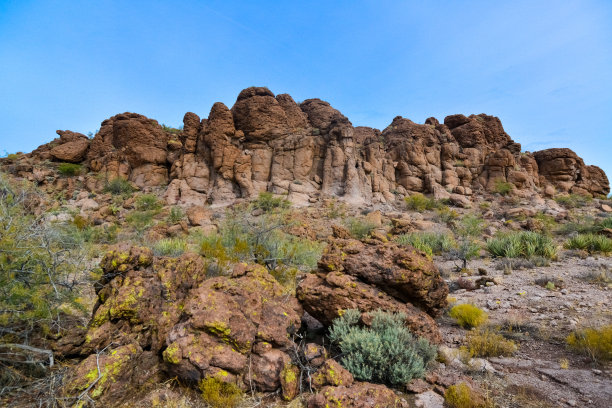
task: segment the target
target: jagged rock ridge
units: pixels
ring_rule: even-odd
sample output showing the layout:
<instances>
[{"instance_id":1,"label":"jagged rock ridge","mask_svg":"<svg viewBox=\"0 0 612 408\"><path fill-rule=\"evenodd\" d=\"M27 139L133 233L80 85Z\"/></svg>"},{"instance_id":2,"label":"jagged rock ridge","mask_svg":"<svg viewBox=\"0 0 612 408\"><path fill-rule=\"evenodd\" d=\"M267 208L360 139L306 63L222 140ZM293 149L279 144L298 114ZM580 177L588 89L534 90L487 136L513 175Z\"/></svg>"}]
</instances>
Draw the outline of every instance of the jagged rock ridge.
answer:
<instances>
[{"instance_id":1,"label":"jagged rock ridge","mask_svg":"<svg viewBox=\"0 0 612 408\"><path fill-rule=\"evenodd\" d=\"M86 164L91 171L105 174L107 178L125 177L141 187L163 186L168 184L166 198L169 204L227 203L241 197L250 197L264 191L286 194L296 203L314 201L320 196L338 196L351 203L387 202L412 192L432 193L436 198L463 197L494 191L498 182L511 183L514 194L525 197L537 194L551 196L557 193L575 193L587 195L603 195L609 193L609 182L603 170L595 166L587 166L571 149L549 149L532 153L521 152L521 146L506 135L499 118L486 115L452 115L445 118L443 124L434 118L428 118L424 124L417 124L398 115L384 131L366 127L353 127L350 121L328 103L319 99L309 99L298 105L288 94L274 95L268 88L252 87L242 91L231 109L219 102L214 104L206 120L191 112L184 115L182 132L175 134L165 131L156 121L135 113L121 113L102 122L100 130L90 142L84 135L68 131L58 131L60 138L38 148L28 156L32 159L48 159ZM26 161L20 164L21 173L30 179L36 176ZM88 180L88 186L93 189L101 182L99 178Z\"/></svg>"}]
</instances>

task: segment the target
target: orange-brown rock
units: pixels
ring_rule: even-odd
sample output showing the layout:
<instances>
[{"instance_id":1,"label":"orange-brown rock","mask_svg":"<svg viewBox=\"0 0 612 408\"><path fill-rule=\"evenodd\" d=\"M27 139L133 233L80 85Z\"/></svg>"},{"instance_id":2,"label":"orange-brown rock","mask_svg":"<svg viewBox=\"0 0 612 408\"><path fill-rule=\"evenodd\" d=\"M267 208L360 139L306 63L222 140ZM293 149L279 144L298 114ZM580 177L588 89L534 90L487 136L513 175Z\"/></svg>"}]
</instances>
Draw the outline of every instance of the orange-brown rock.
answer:
<instances>
[{"instance_id":1,"label":"orange-brown rock","mask_svg":"<svg viewBox=\"0 0 612 408\"><path fill-rule=\"evenodd\" d=\"M325 408L330 407L357 408L388 407L407 408L410 406L407 401L401 398L390 389L383 385L364 382L357 382L350 386L326 386L308 400L307 408Z\"/></svg>"},{"instance_id":2,"label":"orange-brown rock","mask_svg":"<svg viewBox=\"0 0 612 408\"><path fill-rule=\"evenodd\" d=\"M183 119L183 129L178 136L165 131L156 121L134 113L120 114L104 121L98 133L90 143L79 136L78 140L56 140L19 159L12 167L16 173L31 172L37 161L50 159L85 163L92 171L105 173L110 177L126 177L141 187L163 186L169 183L166 198L169 204L200 205L204 203L225 204L239 198L251 197L262 191L287 194L290 200L303 205L327 196L334 196L355 204L387 202L414 192L430 194L439 199L449 199L463 207L468 207L473 194L493 193L500 182L511 183L511 194L526 197L538 194L552 195L556 192L570 192L588 195L608 194L609 182L601 168L587 165L570 149L550 149L533 153L521 152L521 146L510 138L497 117L486 115L450 115L442 123L430 117L421 125L398 115L383 131L366 127L353 127L350 121L327 102L312 98L298 104L287 94L275 95L265 87L253 87L242 90L232 108L215 102L206 120L189 111Z\"/></svg>"}]
</instances>

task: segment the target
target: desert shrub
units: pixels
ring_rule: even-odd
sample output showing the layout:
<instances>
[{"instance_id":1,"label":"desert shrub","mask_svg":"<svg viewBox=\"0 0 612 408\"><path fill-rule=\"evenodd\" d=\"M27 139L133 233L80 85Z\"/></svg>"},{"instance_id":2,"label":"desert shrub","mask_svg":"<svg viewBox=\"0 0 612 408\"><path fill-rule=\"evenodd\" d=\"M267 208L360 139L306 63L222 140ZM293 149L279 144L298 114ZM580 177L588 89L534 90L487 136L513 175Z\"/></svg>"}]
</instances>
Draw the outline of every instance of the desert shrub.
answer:
<instances>
[{"instance_id":1,"label":"desert shrub","mask_svg":"<svg viewBox=\"0 0 612 408\"><path fill-rule=\"evenodd\" d=\"M597 226L599 230L608 229L612 229L612 215L611 217L607 217L602 221Z\"/></svg>"},{"instance_id":2,"label":"desert shrub","mask_svg":"<svg viewBox=\"0 0 612 408\"><path fill-rule=\"evenodd\" d=\"M179 223L180 221L184 219L185 215L183 211L180 207L175 207L170 208L170 212L168 216L168 221L173 224Z\"/></svg>"},{"instance_id":3,"label":"desert shrub","mask_svg":"<svg viewBox=\"0 0 612 408\"><path fill-rule=\"evenodd\" d=\"M404 200L408 209L413 211L422 212L435 209L440 205L436 201L436 200L429 198L420 193L415 193L405 198Z\"/></svg>"},{"instance_id":4,"label":"desert shrub","mask_svg":"<svg viewBox=\"0 0 612 408\"><path fill-rule=\"evenodd\" d=\"M484 220L481 218L473 214L469 214L453 223L452 227L457 237L457 246L450 251L450 257L462 261L462 268L466 270L468 261L469 261L475 258L479 255L481 247L478 240L484 228Z\"/></svg>"},{"instance_id":5,"label":"desert shrub","mask_svg":"<svg viewBox=\"0 0 612 408\"><path fill-rule=\"evenodd\" d=\"M345 216L346 212L346 205L347 204L343 203L337 201L339 200L333 199L327 204L327 217L332 219L341 218Z\"/></svg>"},{"instance_id":6,"label":"desert shrub","mask_svg":"<svg viewBox=\"0 0 612 408\"><path fill-rule=\"evenodd\" d=\"M126 216L126 221L131 227L135 229L138 234L141 234L147 229L153 225L155 213L154 211L137 211L133 211Z\"/></svg>"},{"instance_id":7,"label":"desert shrub","mask_svg":"<svg viewBox=\"0 0 612 408\"><path fill-rule=\"evenodd\" d=\"M549 215L539 212L532 219L532 226L531 230L539 232L546 234L550 234L557 229L558 225L557 222L553 216Z\"/></svg>"},{"instance_id":8,"label":"desert shrub","mask_svg":"<svg viewBox=\"0 0 612 408\"><path fill-rule=\"evenodd\" d=\"M157 197L153 194L143 194L138 196L137 196L134 203L136 210L143 211L154 211L158 210L162 208L162 204Z\"/></svg>"},{"instance_id":9,"label":"desert shrub","mask_svg":"<svg viewBox=\"0 0 612 408\"><path fill-rule=\"evenodd\" d=\"M106 182L104 188L104 192L106 192L115 195L128 195L132 194L135 190L129 181L120 177L118 177Z\"/></svg>"},{"instance_id":10,"label":"desert shrub","mask_svg":"<svg viewBox=\"0 0 612 408\"><path fill-rule=\"evenodd\" d=\"M201 254L207 258L216 260L216 266L219 274L232 263L241 261L258 263L264 266L281 280L285 280L284 274L296 274L290 268L296 268L302 271L307 271L315 268L325 244L303 238L293 236L284 232L283 228L287 227L287 219L280 214L269 214L249 220L244 212L239 210L228 214L217 233L207 235L200 239L200 246Z\"/></svg>"},{"instance_id":11,"label":"desert shrub","mask_svg":"<svg viewBox=\"0 0 612 408\"><path fill-rule=\"evenodd\" d=\"M592 201L592 198L590 197L578 194L572 194L568 195L564 195L555 197L554 200L559 204L567 208L574 208L583 207Z\"/></svg>"},{"instance_id":12,"label":"desert shrub","mask_svg":"<svg viewBox=\"0 0 612 408\"><path fill-rule=\"evenodd\" d=\"M588 356L594 361L608 361L612 360L612 325L607 325L600 328L587 328L583 330L574 331L567 337L566 342L570 348L580 353Z\"/></svg>"},{"instance_id":13,"label":"desert shrub","mask_svg":"<svg viewBox=\"0 0 612 408\"><path fill-rule=\"evenodd\" d=\"M375 224L364 219L356 218L350 218L346 220L346 225L351 235L352 236L357 239L363 239L369 236L374 229L377 228Z\"/></svg>"},{"instance_id":14,"label":"desert shrub","mask_svg":"<svg viewBox=\"0 0 612 408\"><path fill-rule=\"evenodd\" d=\"M21 153L9 153L11 154L6 154L5 158L6 158L10 160L14 160L18 158L23 154Z\"/></svg>"},{"instance_id":15,"label":"desert shrub","mask_svg":"<svg viewBox=\"0 0 612 408\"><path fill-rule=\"evenodd\" d=\"M276 196L269 192L261 192L256 200L255 199L252 203L253 208L260 209L265 212L270 212L279 209L285 209L290 207L291 203L285 198L281 196Z\"/></svg>"},{"instance_id":16,"label":"desert shrub","mask_svg":"<svg viewBox=\"0 0 612 408\"><path fill-rule=\"evenodd\" d=\"M435 346L431 345L427 340L414 337L405 326L405 315L385 312L379 310L372 313L372 323L370 327L362 327L358 325L361 313L357 310L349 309L340 317L335 319L329 333L330 340L338 346L342 352L341 363L356 379L361 380L393 385L404 384L414 378L422 377L429 362L435 358L437 352Z\"/></svg>"},{"instance_id":17,"label":"desert shrub","mask_svg":"<svg viewBox=\"0 0 612 408\"><path fill-rule=\"evenodd\" d=\"M446 391L444 395L445 405L449 408L486 408L488 405L484 397L479 393L473 390L466 383L462 382L461 383L450 386Z\"/></svg>"},{"instance_id":18,"label":"desert shrub","mask_svg":"<svg viewBox=\"0 0 612 408\"><path fill-rule=\"evenodd\" d=\"M607 254L612 252L612 239L605 237L606 236L589 233L590 234L580 234L570 238L564 246L569 249L575 249L588 251L590 253L602 253Z\"/></svg>"},{"instance_id":19,"label":"desert shrub","mask_svg":"<svg viewBox=\"0 0 612 408\"><path fill-rule=\"evenodd\" d=\"M187 243L184 239L178 238L168 238L166 239L162 239L158 241L153 244L152 249L154 255L159 256L166 256L175 257L179 256L184 253L187 247Z\"/></svg>"},{"instance_id":20,"label":"desert shrub","mask_svg":"<svg viewBox=\"0 0 612 408\"><path fill-rule=\"evenodd\" d=\"M562 279L551 276L544 276L536 279L534 282L537 285L549 290L563 289L565 287L565 283Z\"/></svg>"},{"instance_id":21,"label":"desert shrub","mask_svg":"<svg viewBox=\"0 0 612 408\"><path fill-rule=\"evenodd\" d=\"M64 176L75 176L81 174L82 168L82 166L78 164L70 163L60 163L57 168L60 174Z\"/></svg>"},{"instance_id":22,"label":"desert shrub","mask_svg":"<svg viewBox=\"0 0 612 408\"><path fill-rule=\"evenodd\" d=\"M452 209L447 206L443 206L439 208L436 208L436 217L437 221L444 223L449 224L453 222L459 218L459 214L456 210Z\"/></svg>"},{"instance_id":23,"label":"desert shrub","mask_svg":"<svg viewBox=\"0 0 612 408\"><path fill-rule=\"evenodd\" d=\"M612 270L608 269L607 267L603 267L598 270L590 271L584 274L581 278L586 281L592 284L598 285L604 287L612 287Z\"/></svg>"},{"instance_id":24,"label":"desert shrub","mask_svg":"<svg viewBox=\"0 0 612 408\"><path fill-rule=\"evenodd\" d=\"M2 338L3 342L8 338L15 342L28 342L34 330L57 332L61 327L62 312L79 310L79 304L76 300L76 294L73 290L77 284L75 277L83 268L82 259L78 246L74 246L55 225L45 222L43 218L35 216L32 210L39 205L39 193L29 185L12 183L0 173L0 326L9 330L2 333L12 333ZM78 230L74 225L68 224L73 230Z\"/></svg>"},{"instance_id":25,"label":"desert shrub","mask_svg":"<svg viewBox=\"0 0 612 408\"><path fill-rule=\"evenodd\" d=\"M72 223L77 229L82 230L91 225L91 223L89 219L79 214L75 214L72 219Z\"/></svg>"},{"instance_id":26,"label":"desert shrub","mask_svg":"<svg viewBox=\"0 0 612 408\"><path fill-rule=\"evenodd\" d=\"M502 180L497 180L494 187L494 191L499 194L505 196L511 193L513 189L513 185L511 183L505 182Z\"/></svg>"},{"instance_id":27,"label":"desert shrub","mask_svg":"<svg viewBox=\"0 0 612 408\"><path fill-rule=\"evenodd\" d=\"M467 334L467 348L471 356L482 357L487 357L510 356L516 351L517 347L514 342L505 338L500 334L495 332L489 328L485 328L487 329L475 330Z\"/></svg>"},{"instance_id":28,"label":"desert shrub","mask_svg":"<svg viewBox=\"0 0 612 408\"><path fill-rule=\"evenodd\" d=\"M517 258L523 258L530 259L537 256L549 259L555 259L557 255L557 247L549 236L535 232L525 231L506 234L501 234L494 238L488 240L486 246L489 253L494 257Z\"/></svg>"},{"instance_id":29,"label":"desert shrub","mask_svg":"<svg viewBox=\"0 0 612 408\"><path fill-rule=\"evenodd\" d=\"M202 397L207 404L208 404L213 408L234 408L238 406L243 397L243 392L237 385L225 382L213 377L206 377L200 382L199 387L202 393Z\"/></svg>"},{"instance_id":30,"label":"desert shrub","mask_svg":"<svg viewBox=\"0 0 612 408\"><path fill-rule=\"evenodd\" d=\"M481 325L486 322L488 318L488 314L481 309L474 305L470 304L460 304L451 308L449 314L452 318L456 320L459 325L464 328L472 328L477 327Z\"/></svg>"},{"instance_id":31,"label":"desert shrub","mask_svg":"<svg viewBox=\"0 0 612 408\"><path fill-rule=\"evenodd\" d=\"M181 128L174 128L170 126L164 125L166 124L161 124L162 129L167 132L175 135L180 134L182 129L182 125Z\"/></svg>"},{"instance_id":32,"label":"desert shrub","mask_svg":"<svg viewBox=\"0 0 612 408\"><path fill-rule=\"evenodd\" d=\"M396 242L403 245L410 245L417 249L422 251L431 257L434 254L438 255L450 251L455 245L454 238L448 234L427 232L414 232L412 233L400 235L395 238Z\"/></svg>"}]
</instances>

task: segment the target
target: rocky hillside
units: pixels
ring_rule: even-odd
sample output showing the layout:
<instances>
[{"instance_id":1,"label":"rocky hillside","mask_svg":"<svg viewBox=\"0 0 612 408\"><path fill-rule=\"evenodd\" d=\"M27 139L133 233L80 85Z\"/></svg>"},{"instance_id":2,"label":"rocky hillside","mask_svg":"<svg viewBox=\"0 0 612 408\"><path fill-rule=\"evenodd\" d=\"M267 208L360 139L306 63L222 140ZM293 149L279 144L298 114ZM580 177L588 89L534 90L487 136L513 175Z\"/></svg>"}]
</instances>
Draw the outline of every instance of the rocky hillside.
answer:
<instances>
[{"instance_id":1,"label":"rocky hillside","mask_svg":"<svg viewBox=\"0 0 612 408\"><path fill-rule=\"evenodd\" d=\"M449 115L442 124L430 117L423 126L398 116L384 131L352 125L345 116L320 99L307 100L298 105L288 94L275 96L264 87L244 89L231 109L216 102L206 120L187 112L182 129L173 129L138 114L124 113L105 120L92 138L68 130L57 132L60 137L26 154L19 153L0 159L0 405L10 407L214 407L369 408L373 407L490 408L608 407L612 395L612 199L607 197L610 182L600 168L588 165L568 148L525 153L504 131L499 119L485 115Z\"/></svg>"},{"instance_id":2,"label":"rocky hillside","mask_svg":"<svg viewBox=\"0 0 612 408\"><path fill-rule=\"evenodd\" d=\"M526 152L506 134L499 119L485 114L466 116L460 114L446 117L442 125L436 118L428 118L422 126L398 115L384 131L366 127L353 127L349 120L324 100L310 99L298 104L287 94L274 95L268 88L252 87L242 91L231 109L220 103L214 103L207 119L190 112L185 114L181 131L162 127L156 121L135 113L118 114L102 122L99 132L90 141L85 135L69 131L57 131L60 137L21 157L12 164L12 171L18 175L45 184L49 174L37 168L37 163L46 160L81 164L106 178L125 177L141 188L167 185L166 200L168 204L228 204L239 198L251 198L264 191L287 195L296 204L312 203L322 196L337 196L352 204L388 202L413 192L432 194L437 199L449 199L464 204L474 195L506 189L521 197L540 195L550 197L561 192L598 196L609 193L609 181L601 168L586 165L572 150L561 148L549 149L532 153ZM100 178L89 177L87 184L92 191L101 183Z\"/></svg>"}]
</instances>

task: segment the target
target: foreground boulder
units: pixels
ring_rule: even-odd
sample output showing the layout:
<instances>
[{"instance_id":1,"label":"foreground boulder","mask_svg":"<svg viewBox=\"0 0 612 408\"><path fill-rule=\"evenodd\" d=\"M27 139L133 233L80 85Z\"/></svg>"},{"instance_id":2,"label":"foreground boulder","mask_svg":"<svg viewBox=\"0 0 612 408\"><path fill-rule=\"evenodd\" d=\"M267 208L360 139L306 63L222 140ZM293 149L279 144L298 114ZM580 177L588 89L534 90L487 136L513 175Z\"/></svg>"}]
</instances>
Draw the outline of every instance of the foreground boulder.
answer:
<instances>
[{"instance_id":1,"label":"foreground boulder","mask_svg":"<svg viewBox=\"0 0 612 408\"><path fill-rule=\"evenodd\" d=\"M286 293L281 285L261 266L236 265L232 276L207 277L208 265L203 257L193 254L186 254L179 258L153 258L148 249L122 247L108 253L101 262L103 276L97 287L98 301L85 337L66 354L88 356L77 368L77 378L65 387L65 393L70 396L89 388L97 390L92 396L116 403L112 381L93 383L99 376L91 373L91 364L101 357L104 364L112 366L106 378L122 382L123 391L136 385L133 374L143 370L160 373L166 378L177 378L185 384L196 384L203 378L212 376L224 381L233 383L244 389L251 386L260 391L276 391L281 385L281 372L292 361L288 353L293 345L291 334L299 329L302 310L296 299ZM117 359L125 353L120 350L129 350L129 359Z\"/></svg>"},{"instance_id":2,"label":"foreground boulder","mask_svg":"<svg viewBox=\"0 0 612 408\"><path fill-rule=\"evenodd\" d=\"M311 397L308 401L307 408L314 408L341 407L346 408L381 408L386 407L409 408L408 402L397 395L390 389L382 385L363 382L357 382L349 386L328 386L321 389L319 393Z\"/></svg>"},{"instance_id":3,"label":"foreground boulder","mask_svg":"<svg viewBox=\"0 0 612 408\"><path fill-rule=\"evenodd\" d=\"M371 239L364 243L356 240L337 238L332 240L321 260L317 271L308 275L299 283L296 294L306 311L325 325L329 325L347 309L358 309L364 313L362 320L366 323L370 320L367 313L378 309L395 312L400 312L406 314L406 323L413 333L437 343L441 338L436 324L432 316L438 315L446 305L446 299L448 288L430 259L423 254L410 247L400 247L395 244ZM336 228L336 235L343 235L341 231Z\"/></svg>"}]
</instances>

